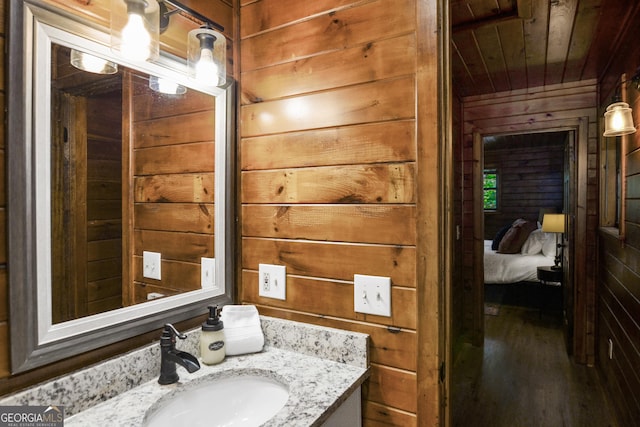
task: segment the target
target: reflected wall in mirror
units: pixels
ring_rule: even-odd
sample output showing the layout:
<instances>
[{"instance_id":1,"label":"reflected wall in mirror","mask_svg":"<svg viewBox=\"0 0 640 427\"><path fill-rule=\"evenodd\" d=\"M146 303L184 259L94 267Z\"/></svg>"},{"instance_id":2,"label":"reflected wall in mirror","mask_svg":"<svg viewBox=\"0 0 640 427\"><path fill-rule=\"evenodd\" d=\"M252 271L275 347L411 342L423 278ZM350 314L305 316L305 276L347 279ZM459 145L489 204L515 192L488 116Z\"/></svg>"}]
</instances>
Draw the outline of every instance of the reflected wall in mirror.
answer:
<instances>
[{"instance_id":1,"label":"reflected wall in mirror","mask_svg":"<svg viewBox=\"0 0 640 427\"><path fill-rule=\"evenodd\" d=\"M205 87L189 77L184 61L165 53L155 62L135 63L114 55L109 48L109 31L63 13L41 0L9 0L8 77L7 166L8 258L10 301L11 371L15 374L160 328L165 324L205 315L207 305L232 303L233 245L233 188L228 185L234 178L233 137L233 85L225 89ZM117 64L118 72L104 76L77 70L69 64L70 50L89 53ZM143 277L143 251L161 253L161 281ZM150 89L150 80L165 78L187 89L182 95L165 95ZM203 258L214 258L213 283L201 286L201 263Z\"/></svg>"},{"instance_id":2,"label":"reflected wall in mirror","mask_svg":"<svg viewBox=\"0 0 640 427\"><path fill-rule=\"evenodd\" d=\"M81 70L70 65L71 48L57 44L52 44L51 92L52 132L51 160L52 174L52 315L54 324L200 288L200 258L214 256L215 98L192 89L180 94L166 94L150 89L150 75L121 66L115 74L99 74ZM143 250L161 253L161 280L142 277ZM124 201L133 200L133 210Z\"/></svg>"}]
</instances>

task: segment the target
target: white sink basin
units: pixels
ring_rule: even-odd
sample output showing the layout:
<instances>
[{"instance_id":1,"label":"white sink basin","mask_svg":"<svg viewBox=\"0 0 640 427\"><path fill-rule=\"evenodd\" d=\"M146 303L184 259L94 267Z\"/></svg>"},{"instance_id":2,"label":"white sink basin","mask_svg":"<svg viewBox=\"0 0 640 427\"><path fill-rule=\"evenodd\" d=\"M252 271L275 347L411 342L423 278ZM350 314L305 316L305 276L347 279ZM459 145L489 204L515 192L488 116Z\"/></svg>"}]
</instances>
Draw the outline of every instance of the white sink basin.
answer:
<instances>
[{"instance_id":1,"label":"white sink basin","mask_svg":"<svg viewBox=\"0 0 640 427\"><path fill-rule=\"evenodd\" d=\"M217 378L180 390L161 399L149 409L145 417L144 425L148 427L203 426L215 427L234 426L259 426L274 416L279 410L283 408L289 397L288 387L276 381L265 377L254 375L244 375L231 377Z\"/></svg>"}]
</instances>

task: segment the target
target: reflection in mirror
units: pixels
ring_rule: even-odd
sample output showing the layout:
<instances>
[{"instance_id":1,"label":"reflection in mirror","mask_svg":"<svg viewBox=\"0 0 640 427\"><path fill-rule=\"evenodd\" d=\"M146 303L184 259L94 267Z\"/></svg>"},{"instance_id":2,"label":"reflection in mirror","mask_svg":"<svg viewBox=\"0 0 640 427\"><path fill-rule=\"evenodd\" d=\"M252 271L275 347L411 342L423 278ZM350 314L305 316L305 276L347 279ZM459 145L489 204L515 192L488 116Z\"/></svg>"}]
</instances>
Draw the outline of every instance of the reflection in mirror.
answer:
<instances>
[{"instance_id":1,"label":"reflection in mirror","mask_svg":"<svg viewBox=\"0 0 640 427\"><path fill-rule=\"evenodd\" d=\"M52 316L53 324L200 288L199 265L201 256L213 258L214 157L215 101L212 96L191 90L173 96L152 90L149 75L121 66L115 74L100 74L81 70L71 65L72 49L53 43L51 81L52 143L51 147L52 185ZM161 280L149 279L140 274L142 251L160 252L162 259ZM123 234L130 234L133 257L129 257L127 248L123 249ZM123 165L123 154L131 159L131 171ZM127 209L121 201L134 200L134 209Z\"/></svg>"},{"instance_id":2,"label":"reflection in mirror","mask_svg":"<svg viewBox=\"0 0 640 427\"><path fill-rule=\"evenodd\" d=\"M10 0L9 65L7 145L8 242L11 338L11 365L12 374L21 372L157 329L169 322L174 323L205 314L207 305L232 303L233 288L227 285L233 272L233 227L233 193L228 185L234 175L232 154L233 88L208 88L189 78L184 61L165 54L154 63L134 63L113 55L108 45L108 32L63 14L39 0ZM69 63L80 51L112 62L106 75L79 70ZM146 250L161 254L160 279L143 277L143 254ZM173 95L156 92L149 87L161 87L155 77L175 82ZM201 283L201 263L212 257L212 280Z\"/></svg>"}]
</instances>

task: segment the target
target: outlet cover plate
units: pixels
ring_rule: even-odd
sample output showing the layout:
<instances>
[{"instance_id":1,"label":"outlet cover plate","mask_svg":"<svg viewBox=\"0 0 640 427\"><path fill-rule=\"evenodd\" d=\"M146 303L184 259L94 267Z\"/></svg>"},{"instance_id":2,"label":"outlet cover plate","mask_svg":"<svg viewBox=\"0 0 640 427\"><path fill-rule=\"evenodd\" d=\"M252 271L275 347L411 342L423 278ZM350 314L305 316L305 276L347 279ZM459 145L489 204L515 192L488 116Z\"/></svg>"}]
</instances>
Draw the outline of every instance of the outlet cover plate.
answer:
<instances>
[{"instance_id":1,"label":"outlet cover plate","mask_svg":"<svg viewBox=\"0 0 640 427\"><path fill-rule=\"evenodd\" d=\"M382 316L391 317L391 281L390 277L373 276L354 274L354 311L356 312Z\"/></svg>"},{"instance_id":2,"label":"outlet cover plate","mask_svg":"<svg viewBox=\"0 0 640 427\"><path fill-rule=\"evenodd\" d=\"M281 265L259 264L259 284L258 282L259 290L259 296L282 300L286 300L286 267Z\"/></svg>"},{"instance_id":3,"label":"outlet cover plate","mask_svg":"<svg viewBox=\"0 0 640 427\"><path fill-rule=\"evenodd\" d=\"M201 289L211 289L215 288L215 258L201 257Z\"/></svg>"},{"instance_id":4,"label":"outlet cover plate","mask_svg":"<svg viewBox=\"0 0 640 427\"><path fill-rule=\"evenodd\" d=\"M161 254L156 252L143 251L143 277L157 280L161 280Z\"/></svg>"}]
</instances>

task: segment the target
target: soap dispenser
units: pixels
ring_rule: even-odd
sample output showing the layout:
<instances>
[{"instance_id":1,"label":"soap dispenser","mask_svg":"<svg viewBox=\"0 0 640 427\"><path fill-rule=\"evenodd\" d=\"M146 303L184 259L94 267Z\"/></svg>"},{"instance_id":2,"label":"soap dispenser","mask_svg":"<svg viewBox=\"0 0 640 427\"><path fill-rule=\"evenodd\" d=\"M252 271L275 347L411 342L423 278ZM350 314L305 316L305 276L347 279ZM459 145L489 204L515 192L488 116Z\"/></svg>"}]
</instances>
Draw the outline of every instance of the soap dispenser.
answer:
<instances>
[{"instance_id":1,"label":"soap dispenser","mask_svg":"<svg viewBox=\"0 0 640 427\"><path fill-rule=\"evenodd\" d=\"M223 326L223 322L219 319L220 311L217 306L209 306L209 317L202 325L200 340L200 355L203 363L210 365L217 364L223 361L226 356Z\"/></svg>"}]
</instances>

